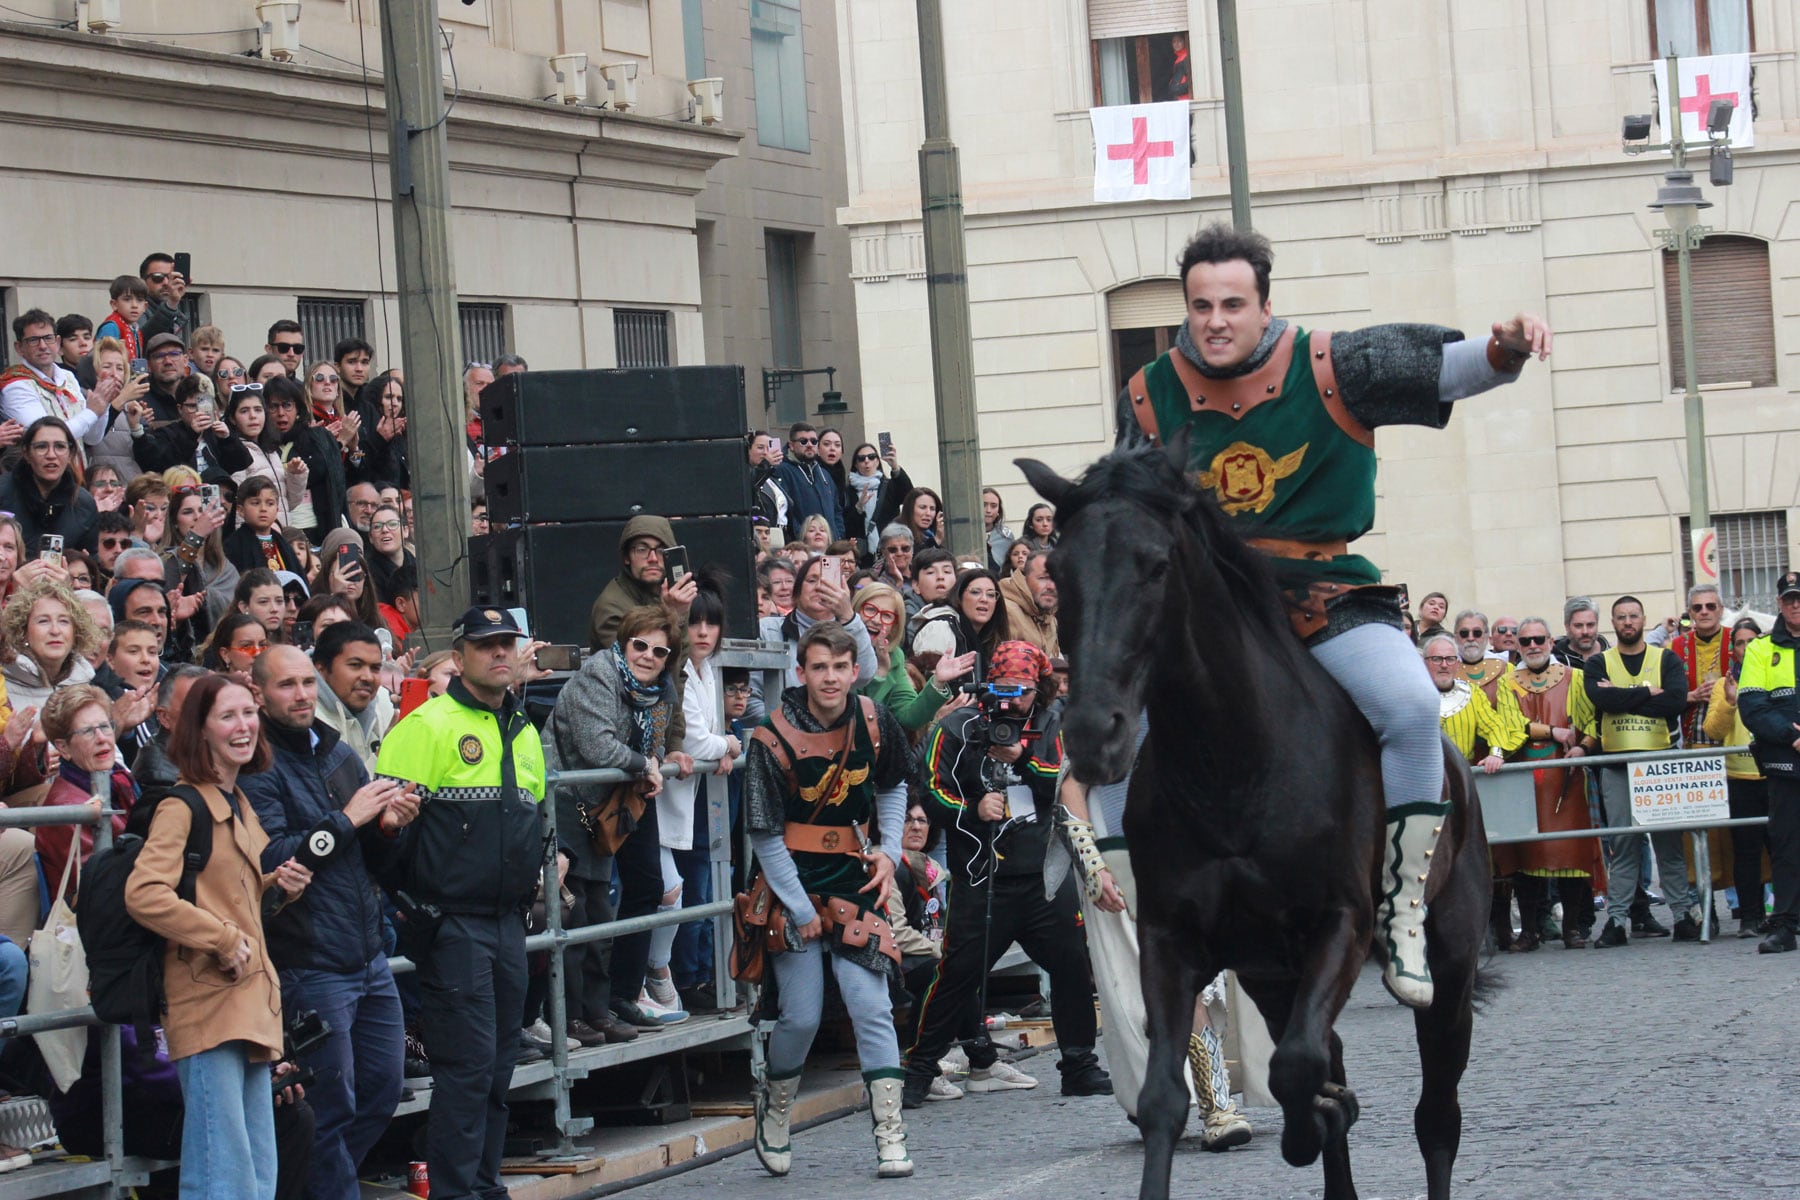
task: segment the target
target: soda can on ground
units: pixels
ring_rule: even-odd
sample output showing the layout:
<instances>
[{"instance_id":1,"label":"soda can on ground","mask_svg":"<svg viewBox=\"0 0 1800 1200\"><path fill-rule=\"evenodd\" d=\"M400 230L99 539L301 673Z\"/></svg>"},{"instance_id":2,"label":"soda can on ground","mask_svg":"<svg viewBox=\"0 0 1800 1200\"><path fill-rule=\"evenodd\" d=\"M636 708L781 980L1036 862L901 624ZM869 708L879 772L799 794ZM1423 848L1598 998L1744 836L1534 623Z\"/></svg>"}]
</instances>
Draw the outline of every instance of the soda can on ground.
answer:
<instances>
[{"instance_id":1,"label":"soda can on ground","mask_svg":"<svg viewBox=\"0 0 1800 1200\"><path fill-rule=\"evenodd\" d=\"M430 1191L428 1164L422 1161L409 1162L407 1191L411 1195L419 1197L429 1197Z\"/></svg>"}]
</instances>

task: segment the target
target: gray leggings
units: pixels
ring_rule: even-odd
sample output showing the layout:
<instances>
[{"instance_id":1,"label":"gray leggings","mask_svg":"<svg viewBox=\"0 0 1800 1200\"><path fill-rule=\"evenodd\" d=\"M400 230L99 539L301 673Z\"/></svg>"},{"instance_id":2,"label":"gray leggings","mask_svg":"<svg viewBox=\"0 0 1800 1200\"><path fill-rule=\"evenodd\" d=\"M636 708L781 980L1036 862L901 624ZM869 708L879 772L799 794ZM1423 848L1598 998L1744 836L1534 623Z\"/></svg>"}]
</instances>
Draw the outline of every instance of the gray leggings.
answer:
<instances>
[{"instance_id":1,"label":"gray leggings","mask_svg":"<svg viewBox=\"0 0 1800 1200\"><path fill-rule=\"evenodd\" d=\"M1368 624L1355 627L1311 648L1313 656L1344 689L1371 724L1380 742L1383 783L1387 808L1443 799L1444 765L1438 710L1438 693L1418 651L1402 630L1388 625Z\"/></svg>"},{"instance_id":2,"label":"gray leggings","mask_svg":"<svg viewBox=\"0 0 1800 1200\"><path fill-rule=\"evenodd\" d=\"M769 1042L768 1071L770 1078L787 1078L801 1073L822 1017L824 994L823 959L828 953L820 940L806 943L802 950L775 954L771 959L777 980L780 1015ZM831 961L838 988L852 1022L862 1071L900 1067L900 1056L886 977L833 953Z\"/></svg>"}]
</instances>

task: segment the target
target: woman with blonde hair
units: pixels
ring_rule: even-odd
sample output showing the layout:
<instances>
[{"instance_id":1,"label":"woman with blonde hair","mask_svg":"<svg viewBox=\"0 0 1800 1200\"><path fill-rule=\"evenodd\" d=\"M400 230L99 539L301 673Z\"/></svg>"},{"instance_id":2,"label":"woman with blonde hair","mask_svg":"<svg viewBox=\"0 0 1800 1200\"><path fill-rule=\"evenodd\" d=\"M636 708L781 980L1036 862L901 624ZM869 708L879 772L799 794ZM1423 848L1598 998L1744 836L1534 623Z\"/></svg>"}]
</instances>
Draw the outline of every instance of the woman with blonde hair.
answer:
<instances>
[{"instance_id":1,"label":"woman with blonde hair","mask_svg":"<svg viewBox=\"0 0 1800 1200\"><path fill-rule=\"evenodd\" d=\"M62 583L43 578L18 589L0 612L0 637L4 640L5 660L0 669L10 701L15 708L32 707L41 709L54 690L92 681L95 672L88 659L99 651L103 638L88 611Z\"/></svg>"},{"instance_id":2,"label":"woman with blonde hair","mask_svg":"<svg viewBox=\"0 0 1800 1200\"><path fill-rule=\"evenodd\" d=\"M932 676L922 689L915 687L906 670L906 658L901 643L907 616L902 596L895 588L883 583L867 583L853 598L857 614L862 618L876 652L878 666L875 677L857 691L890 709L908 734L924 728L940 708L956 696L956 681L974 665L974 655L943 654L938 660Z\"/></svg>"}]
</instances>

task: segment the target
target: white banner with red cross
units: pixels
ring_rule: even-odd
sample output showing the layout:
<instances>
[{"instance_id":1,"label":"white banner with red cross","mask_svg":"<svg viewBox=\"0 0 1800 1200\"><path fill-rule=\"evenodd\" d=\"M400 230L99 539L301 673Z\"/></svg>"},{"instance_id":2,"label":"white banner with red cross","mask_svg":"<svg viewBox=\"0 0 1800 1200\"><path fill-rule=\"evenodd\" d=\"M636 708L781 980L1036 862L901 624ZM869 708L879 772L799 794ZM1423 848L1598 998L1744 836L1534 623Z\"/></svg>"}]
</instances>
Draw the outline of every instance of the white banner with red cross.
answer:
<instances>
[{"instance_id":1,"label":"white banner with red cross","mask_svg":"<svg viewBox=\"0 0 1800 1200\"><path fill-rule=\"evenodd\" d=\"M1681 58L1677 60L1683 139L1690 148L1706 143L1709 111L1714 100L1727 99L1735 104L1729 129L1731 146L1735 149L1753 147L1753 128L1750 56L1745 54ZM1656 68L1661 99L1661 126L1665 139L1673 128L1663 66L1659 61Z\"/></svg>"},{"instance_id":2,"label":"white banner with red cross","mask_svg":"<svg viewBox=\"0 0 1800 1200\"><path fill-rule=\"evenodd\" d=\"M1146 200L1190 200L1189 103L1183 100L1163 103L1098 107L1089 109L1095 147L1094 200L1101 203Z\"/></svg>"}]
</instances>

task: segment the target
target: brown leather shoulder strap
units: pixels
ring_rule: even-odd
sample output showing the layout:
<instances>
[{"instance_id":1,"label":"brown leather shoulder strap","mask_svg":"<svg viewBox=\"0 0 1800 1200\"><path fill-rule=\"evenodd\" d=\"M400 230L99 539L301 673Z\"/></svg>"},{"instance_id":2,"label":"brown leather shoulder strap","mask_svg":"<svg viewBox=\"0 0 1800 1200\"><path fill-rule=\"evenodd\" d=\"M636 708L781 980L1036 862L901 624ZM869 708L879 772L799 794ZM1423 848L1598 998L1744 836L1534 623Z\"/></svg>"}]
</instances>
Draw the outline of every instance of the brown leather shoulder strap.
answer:
<instances>
[{"instance_id":1,"label":"brown leather shoulder strap","mask_svg":"<svg viewBox=\"0 0 1800 1200\"><path fill-rule=\"evenodd\" d=\"M1351 415L1344 403L1340 387L1337 380L1331 350L1332 332L1314 329L1310 334L1311 362L1316 387L1326 410L1340 429L1366 448L1374 448L1374 434Z\"/></svg>"},{"instance_id":2,"label":"brown leather shoulder strap","mask_svg":"<svg viewBox=\"0 0 1800 1200\"><path fill-rule=\"evenodd\" d=\"M1127 389L1132 401L1133 414L1142 432L1154 443L1159 443L1158 426L1154 408L1148 397L1145 368L1141 368L1128 380Z\"/></svg>"},{"instance_id":3,"label":"brown leather shoulder strap","mask_svg":"<svg viewBox=\"0 0 1800 1200\"><path fill-rule=\"evenodd\" d=\"M775 730L766 725L762 725L751 731L751 737L765 746L775 758L782 772L787 789L791 791L797 787L792 751L790 747ZM771 714L771 720L782 721L780 713Z\"/></svg>"},{"instance_id":4,"label":"brown leather shoulder strap","mask_svg":"<svg viewBox=\"0 0 1800 1200\"><path fill-rule=\"evenodd\" d=\"M881 747L880 725L877 717L874 700L866 696L858 696L861 717L872 745L874 755L878 760Z\"/></svg>"}]
</instances>

